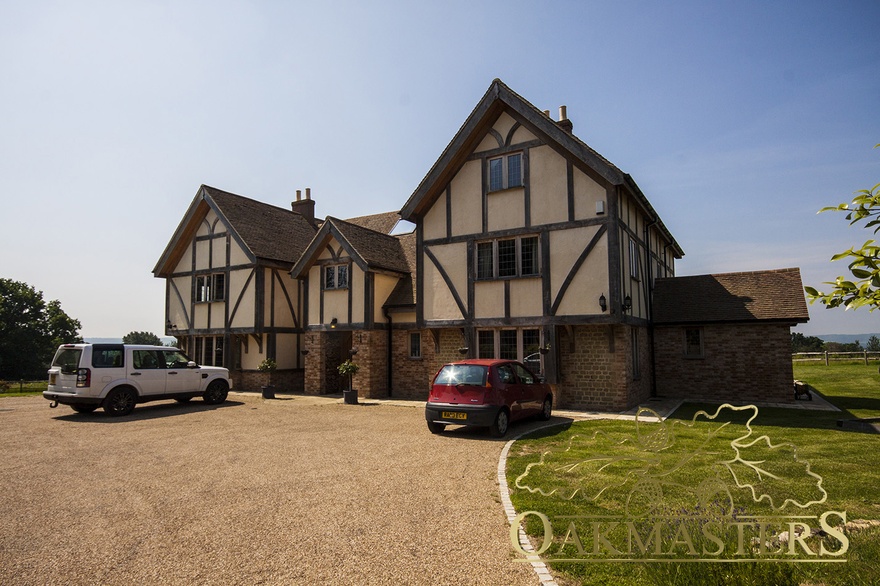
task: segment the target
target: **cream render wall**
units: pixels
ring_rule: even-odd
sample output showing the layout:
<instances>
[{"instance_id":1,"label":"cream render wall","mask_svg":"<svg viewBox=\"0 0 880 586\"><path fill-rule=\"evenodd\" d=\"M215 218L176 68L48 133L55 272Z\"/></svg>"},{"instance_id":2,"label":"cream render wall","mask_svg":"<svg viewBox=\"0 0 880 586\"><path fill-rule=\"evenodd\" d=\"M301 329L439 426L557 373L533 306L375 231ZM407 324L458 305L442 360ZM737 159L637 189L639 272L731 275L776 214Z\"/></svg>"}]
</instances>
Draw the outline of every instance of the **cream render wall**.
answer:
<instances>
[{"instance_id":1,"label":"cream render wall","mask_svg":"<svg viewBox=\"0 0 880 586\"><path fill-rule=\"evenodd\" d=\"M211 250L212 256L211 263L211 268L222 268L227 266L227 245L226 247L227 240L224 232L222 237L216 237L211 240Z\"/></svg>"},{"instance_id":2,"label":"cream render wall","mask_svg":"<svg viewBox=\"0 0 880 586\"><path fill-rule=\"evenodd\" d=\"M243 248L232 238L230 241L230 266L235 266L247 264L251 262Z\"/></svg>"},{"instance_id":3,"label":"cream render wall","mask_svg":"<svg viewBox=\"0 0 880 586\"><path fill-rule=\"evenodd\" d=\"M210 263L210 257L209 253L210 249L209 241L206 240L196 241L195 249L196 247L196 261L195 266L196 270L202 270L211 268Z\"/></svg>"},{"instance_id":4,"label":"cream render wall","mask_svg":"<svg viewBox=\"0 0 880 586\"><path fill-rule=\"evenodd\" d=\"M478 160L466 162L453 179L451 183L452 235L472 234L482 232L482 163ZM437 200L434 207L440 204L441 200Z\"/></svg>"},{"instance_id":5,"label":"cream render wall","mask_svg":"<svg viewBox=\"0 0 880 586\"><path fill-rule=\"evenodd\" d=\"M233 309L238 305L235 314L231 316L231 327L235 328L250 327L254 327L255 305L255 287L253 277L248 283L248 277L254 273L252 269L236 270L230 272L228 287L228 302Z\"/></svg>"},{"instance_id":6,"label":"cream render wall","mask_svg":"<svg viewBox=\"0 0 880 586\"><path fill-rule=\"evenodd\" d=\"M188 324L188 302L191 295L191 278L188 276L184 277L177 277L170 279L171 283L176 287L181 297L176 294L173 287L170 288L168 302L168 319L180 329L185 329Z\"/></svg>"},{"instance_id":7,"label":"cream render wall","mask_svg":"<svg viewBox=\"0 0 880 586\"><path fill-rule=\"evenodd\" d=\"M446 216L445 195L444 193L428 211L423 221L423 237L427 240L438 238L442 238L446 236Z\"/></svg>"},{"instance_id":8,"label":"cream render wall","mask_svg":"<svg viewBox=\"0 0 880 586\"><path fill-rule=\"evenodd\" d=\"M537 225L568 221L568 193L567 164L565 159L548 146L540 146L529 150L531 210L532 225Z\"/></svg>"},{"instance_id":9,"label":"cream render wall","mask_svg":"<svg viewBox=\"0 0 880 586\"><path fill-rule=\"evenodd\" d=\"M464 317L458 307L453 296L439 272L431 261L426 259L423 271L423 294L424 302L423 311L425 320L458 320Z\"/></svg>"},{"instance_id":10,"label":"cream render wall","mask_svg":"<svg viewBox=\"0 0 880 586\"><path fill-rule=\"evenodd\" d=\"M488 213L487 226L489 231L519 228L525 225L525 215L524 188L514 188L490 193L487 197L488 201L487 209Z\"/></svg>"},{"instance_id":11,"label":"cream render wall","mask_svg":"<svg viewBox=\"0 0 880 586\"><path fill-rule=\"evenodd\" d=\"M608 299L609 293L607 234L602 236L573 278L557 310L557 315L579 315L600 313L598 299L603 293ZM554 231L550 233L551 275L551 301L556 299L563 284L578 258L598 231L599 226Z\"/></svg>"},{"instance_id":12,"label":"cream render wall","mask_svg":"<svg viewBox=\"0 0 880 586\"><path fill-rule=\"evenodd\" d=\"M307 325L316 325L320 323L320 308L319 303L321 291L321 266L315 265L310 268L308 275L308 291L305 293L309 296L308 315L304 317Z\"/></svg>"},{"instance_id":13,"label":"cream render wall","mask_svg":"<svg viewBox=\"0 0 880 586\"><path fill-rule=\"evenodd\" d=\"M190 272L192 269L192 250L191 246L186 246L184 251L174 270L175 273Z\"/></svg>"},{"instance_id":14,"label":"cream render wall","mask_svg":"<svg viewBox=\"0 0 880 586\"><path fill-rule=\"evenodd\" d=\"M400 278L388 275L376 274L374 281L374 313L373 318L374 322L378 324L385 323L386 321L382 308L391 293L397 285Z\"/></svg>"},{"instance_id":15,"label":"cream render wall","mask_svg":"<svg viewBox=\"0 0 880 586\"><path fill-rule=\"evenodd\" d=\"M529 141L536 140L537 137L524 127L520 126L514 133L513 138L511 142L512 145L515 145Z\"/></svg>"},{"instance_id":16,"label":"cream render wall","mask_svg":"<svg viewBox=\"0 0 880 586\"><path fill-rule=\"evenodd\" d=\"M573 168L574 203L575 219L586 219L596 217L596 203L602 201L606 203L606 215L607 212L606 189L577 168Z\"/></svg>"},{"instance_id":17,"label":"cream render wall","mask_svg":"<svg viewBox=\"0 0 880 586\"><path fill-rule=\"evenodd\" d=\"M542 282L540 278L525 278L510 280L510 311L511 317L539 317L543 315L542 292Z\"/></svg>"},{"instance_id":18,"label":"cream render wall","mask_svg":"<svg viewBox=\"0 0 880 586\"><path fill-rule=\"evenodd\" d=\"M475 283L475 304L474 311L476 319L487 318L504 317L504 286L503 281L492 280L494 281L479 281Z\"/></svg>"},{"instance_id":19,"label":"cream render wall","mask_svg":"<svg viewBox=\"0 0 880 586\"><path fill-rule=\"evenodd\" d=\"M365 272L356 265L352 264L349 287L352 289L352 323L361 323L365 322L364 308L365 302L364 292L365 280ZM347 321L347 316L345 321L340 318L340 322ZM345 306L347 309L347 301ZM325 312L325 320L327 315Z\"/></svg>"}]
</instances>

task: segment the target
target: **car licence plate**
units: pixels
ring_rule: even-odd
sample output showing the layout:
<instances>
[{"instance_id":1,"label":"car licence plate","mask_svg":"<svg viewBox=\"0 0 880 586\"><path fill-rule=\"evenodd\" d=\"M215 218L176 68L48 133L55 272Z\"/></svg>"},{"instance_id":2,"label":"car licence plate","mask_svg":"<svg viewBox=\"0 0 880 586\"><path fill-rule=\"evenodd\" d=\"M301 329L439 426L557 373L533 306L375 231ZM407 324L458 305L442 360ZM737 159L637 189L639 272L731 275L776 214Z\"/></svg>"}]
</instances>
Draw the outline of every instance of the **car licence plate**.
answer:
<instances>
[{"instance_id":1,"label":"car licence plate","mask_svg":"<svg viewBox=\"0 0 880 586\"><path fill-rule=\"evenodd\" d=\"M442 412L441 414L442 418L446 419L467 420L467 413L457 412Z\"/></svg>"}]
</instances>

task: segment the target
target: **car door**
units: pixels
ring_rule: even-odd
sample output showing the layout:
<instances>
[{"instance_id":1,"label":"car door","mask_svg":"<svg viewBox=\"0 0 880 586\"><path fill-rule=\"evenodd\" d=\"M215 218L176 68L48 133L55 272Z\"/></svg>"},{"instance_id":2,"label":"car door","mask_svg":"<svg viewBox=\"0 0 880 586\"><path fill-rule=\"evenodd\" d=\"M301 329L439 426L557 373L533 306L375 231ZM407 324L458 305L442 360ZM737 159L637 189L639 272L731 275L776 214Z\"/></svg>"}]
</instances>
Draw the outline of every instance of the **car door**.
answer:
<instances>
[{"instance_id":1,"label":"car door","mask_svg":"<svg viewBox=\"0 0 880 586\"><path fill-rule=\"evenodd\" d=\"M524 416L535 414L541 411L543 404L543 389L533 374L521 365L517 363L512 365L519 381L521 394L521 404Z\"/></svg>"},{"instance_id":2,"label":"car door","mask_svg":"<svg viewBox=\"0 0 880 586\"><path fill-rule=\"evenodd\" d=\"M187 366L190 361L188 357L178 350L174 349L161 351L167 375L166 388L166 393L177 393L196 392L199 390L201 381L201 373L199 368L190 368Z\"/></svg>"},{"instance_id":3,"label":"car door","mask_svg":"<svg viewBox=\"0 0 880 586\"><path fill-rule=\"evenodd\" d=\"M511 364L507 363L498 365L495 369L500 393L504 402L507 406L510 412L510 420L512 421L522 417L522 395L521 386L518 382L513 368Z\"/></svg>"},{"instance_id":4,"label":"car door","mask_svg":"<svg viewBox=\"0 0 880 586\"><path fill-rule=\"evenodd\" d=\"M133 349L129 376L132 381L138 385L140 394L144 396L164 394L166 386L166 371L164 363L158 351Z\"/></svg>"}]
</instances>

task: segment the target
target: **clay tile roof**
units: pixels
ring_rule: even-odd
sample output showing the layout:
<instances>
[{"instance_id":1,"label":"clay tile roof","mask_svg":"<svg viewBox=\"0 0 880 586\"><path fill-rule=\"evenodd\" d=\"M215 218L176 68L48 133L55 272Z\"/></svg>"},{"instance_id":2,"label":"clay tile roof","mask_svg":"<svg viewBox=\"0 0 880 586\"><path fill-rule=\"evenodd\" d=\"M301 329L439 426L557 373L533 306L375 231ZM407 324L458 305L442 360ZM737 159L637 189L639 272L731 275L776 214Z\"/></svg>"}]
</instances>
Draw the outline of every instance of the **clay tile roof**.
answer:
<instances>
[{"instance_id":1,"label":"clay tile roof","mask_svg":"<svg viewBox=\"0 0 880 586\"><path fill-rule=\"evenodd\" d=\"M371 230L385 234L390 234L393 229L401 218L399 212L394 211L346 219L345 221Z\"/></svg>"},{"instance_id":2,"label":"clay tile roof","mask_svg":"<svg viewBox=\"0 0 880 586\"><path fill-rule=\"evenodd\" d=\"M256 257L291 263L295 262L308 246L317 229L301 215L290 210L257 201L208 186L203 186L206 192L216 204L251 251Z\"/></svg>"},{"instance_id":3,"label":"clay tile roof","mask_svg":"<svg viewBox=\"0 0 880 586\"><path fill-rule=\"evenodd\" d=\"M367 264L371 268L385 269L400 273L409 273L410 269L406 259L404 251L398 238L350 223L346 221L333 218L326 219L334 225L357 253Z\"/></svg>"},{"instance_id":4,"label":"clay tile roof","mask_svg":"<svg viewBox=\"0 0 880 586\"><path fill-rule=\"evenodd\" d=\"M400 279L395 288L389 296L384 305L386 307L414 306L416 302L416 289L415 284L416 262L416 237L415 233L411 233L395 237L399 240L402 249L404 253L404 257L409 267L409 272Z\"/></svg>"},{"instance_id":5,"label":"clay tile roof","mask_svg":"<svg viewBox=\"0 0 880 586\"><path fill-rule=\"evenodd\" d=\"M654 322L659 325L698 323L776 321L796 323L804 323L809 320L800 273L798 267L774 270L691 276L657 279L654 290Z\"/></svg>"}]
</instances>

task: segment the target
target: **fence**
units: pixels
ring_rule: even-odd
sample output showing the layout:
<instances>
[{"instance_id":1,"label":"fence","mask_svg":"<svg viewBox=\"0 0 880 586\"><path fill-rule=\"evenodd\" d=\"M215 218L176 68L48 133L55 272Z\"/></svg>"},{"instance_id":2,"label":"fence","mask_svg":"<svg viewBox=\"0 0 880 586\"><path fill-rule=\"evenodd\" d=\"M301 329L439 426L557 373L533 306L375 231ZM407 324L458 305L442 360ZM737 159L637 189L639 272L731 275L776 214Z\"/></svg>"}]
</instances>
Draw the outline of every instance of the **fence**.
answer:
<instances>
[{"instance_id":1,"label":"fence","mask_svg":"<svg viewBox=\"0 0 880 586\"><path fill-rule=\"evenodd\" d=\"M792 362L813 362L824 361L826 367L831 361L854 360L864 361L865 366L869 364L869 360L880 360L880 352L863 350L855 352L808 352L792 353Z\"/></svg>"}]
</instances>

